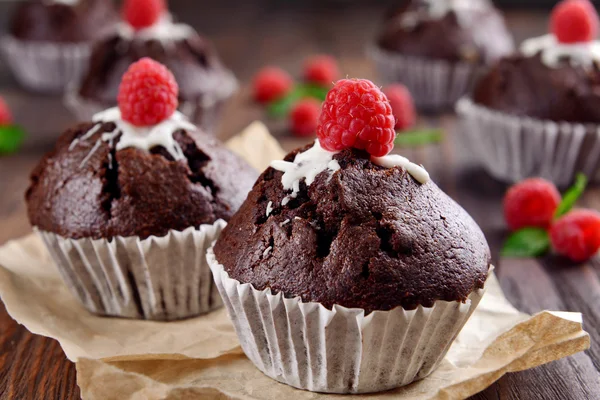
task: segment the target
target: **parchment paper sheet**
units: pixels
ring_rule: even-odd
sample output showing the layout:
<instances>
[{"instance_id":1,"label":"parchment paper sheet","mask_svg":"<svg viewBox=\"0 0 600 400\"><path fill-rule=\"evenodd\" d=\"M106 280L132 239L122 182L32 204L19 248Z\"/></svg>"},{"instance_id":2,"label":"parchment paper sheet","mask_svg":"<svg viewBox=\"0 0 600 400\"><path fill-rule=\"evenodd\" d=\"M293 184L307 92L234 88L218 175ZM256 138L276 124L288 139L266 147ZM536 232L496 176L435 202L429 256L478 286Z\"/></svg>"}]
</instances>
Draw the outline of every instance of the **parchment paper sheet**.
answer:
<instances>
[{"instance_id":1,"label":"parchment paper sheet","mask_svg":"<svg viewBox=\"0 0 600 400\"><path fill-rule=\"evenodd\" d=\"M78 380L84 400L109 399L274 399L334 399L342 396L317 394L297 390L269 379L257 370L241 351L232 326L224 310L186 321L163 323L102 318L89 314L68 291L39 238L32 235L0 247L0 295L10 315L32 332L57 339L70 359L77 360ZM496 279L492 274L487 283L487 293L452 347L438 370L424 380L394 391L373 395L359 395L352 398L389 399L461 399L482 390L508 372L531 368L589 348L589 335L582 330L582 318L580 313L544 312L532 317L515 310L504 297ZM260 169L265 168L271 158L281 158L283 152L261 124L254 124L234 140L236 151L249 158L250 163Z\"/></svg>"}]
</instances>

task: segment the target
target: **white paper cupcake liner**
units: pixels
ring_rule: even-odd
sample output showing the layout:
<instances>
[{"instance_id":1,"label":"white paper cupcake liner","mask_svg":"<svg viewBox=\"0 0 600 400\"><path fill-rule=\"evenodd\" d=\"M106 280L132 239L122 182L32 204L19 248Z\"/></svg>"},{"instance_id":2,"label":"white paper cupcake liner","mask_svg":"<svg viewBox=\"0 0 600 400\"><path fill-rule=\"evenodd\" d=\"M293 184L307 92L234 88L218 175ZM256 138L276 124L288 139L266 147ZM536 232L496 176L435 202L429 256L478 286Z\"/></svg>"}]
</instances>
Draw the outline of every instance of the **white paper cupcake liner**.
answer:
<instances>
[{"instance_id":1,"label":"white paper cupcake liner","mask_svg":"<svg viewBox=\"0 0 600 400\"><path fill-rule=\"evenodd\" d=\"M421 307L408 311L398 307L390 311L375 311L366 316L363 309L350 309L335 305L331 311L316 302L303 303L299 297L288 299L280 293L273 295L269 289L261 291L254 289L251 284L243 284L229 276L210 248L207 257L217 286L232 320L244 352L257 368L273 379L300 389L318 392L339 393L365 393L389 390L423 378L432 373L444 357L452 343L478 304L485 290L479 290L471 294L465 303L438 301L430 308Z\"/></svg>"},{"instance_id":2,"label":"white paper cupcake liner","mask_svg":"<svg viewBox=\"0 0 600 400\"><path fill-rule=\"evenodd\" d=\"M453 62L404 55L384 50L374 44L367 49L368 54L374 62L381 77L389 83L398 82L402 83L410 90L417 108L432 111L442 110L454 107L456 101L468 92L475 78L481 72L481 67L476 64L465 62Z\"/></svg>"},{"instance_id":3,"label":"white paper cupcake liner","mask_svg":"<svg viewBox=\"0 0 600 400\"><path fill-rule=\"evenodd\" d=\"M69 239L50 232L37 230L47 247L69 289L90 312L100 315L163 321L176 320L203 314L222 306L222 302L215 286L206 259L206 252L226 224L222 219L212 224L201 225L198 229L191 227L183 231L171 231L164 237L150 237L141 241L138 237L115 237L111 240L105 239Z\"/></svg>"},{"instance_id":4,"label":"white paper cupcake liner","mask_svg":"<svg viewBox=\"0 0 600 400\"><path fill-rule=\"evenodd\" d=\"M224 103L228 99L236 92L238 85L236 78L231 72L227 71L219 78L222 82L217 90L210 95L206 95L199 101L189 101L181 103L178 109L191 121L207 133L215 133ZM80 121L90 121L94 115L116 105L116 102L111 104L83 98L79 95L80 83L78 82L69 86L66 92L63 100L65 105L75 116Z\"/></svg>"},{"instance_id":5,"label":"white paper cupcake liner","mask_svg":"<svg viewBox=\"0 0 600 400\"><path fill-rule=\"evenodd\" d=\"M514 183L533 176L546 178L561 187L569 186L577 173L582 172L592 181L600 181L600 126L592 124L562 123L512 115L496 111L477 104L465 97L458 102L456 108L462 123L461 133L465 136L475 158L492 176L503 181Z\"/></svg>"},{"instance_id":6,"label":"white paper cupcake liner","mask_svg":"<svg viewBox=\"0 0 600 400\"><path fill-rule=\"evenodd\" d=\"M0 41L0 47L4 56L4 60L19 83L29 90L41 92L63 92L70 83L79 81L87 70L91 51L91 43L62 43L21 41L7 34Z\"/></svg>"}]
</instances>

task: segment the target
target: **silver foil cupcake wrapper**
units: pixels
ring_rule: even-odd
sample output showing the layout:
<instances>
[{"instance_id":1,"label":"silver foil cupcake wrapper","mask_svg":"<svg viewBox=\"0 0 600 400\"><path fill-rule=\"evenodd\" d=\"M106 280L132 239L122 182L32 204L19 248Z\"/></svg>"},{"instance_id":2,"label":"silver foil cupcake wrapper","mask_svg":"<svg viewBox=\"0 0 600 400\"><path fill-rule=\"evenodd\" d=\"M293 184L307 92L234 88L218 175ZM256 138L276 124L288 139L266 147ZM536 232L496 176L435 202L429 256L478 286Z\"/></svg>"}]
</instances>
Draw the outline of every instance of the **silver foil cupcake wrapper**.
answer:
<instances>
[{"instance_id":1,"label":"silver foil cupcake wrapper","mask_svg":"<svg viewBox=\"0 0 600 400\"><path fill-rule=\"evenodd\" d=\"M365 393L382 391L405 385L428 376L437 367L484 294L484 290L474 291L465 303L438 301L430 308L420 307L410 312L399 307L389 311L376 311L366 315L363 309L350 309L335 305L331 311L318 303L311 302L303 303L300 298L286 298L280 293L273 295L269 289L260 291L229 277L223 266L217 261L211 247L206 255L215 280L245 353L258 369L273 379L297 388L318 392L339 393Z\"/></svg>"},{"instance_id":2,"label":"silver foil cupcake wrapper","mask_svg":"<svg viewBox=\"0 0 600 400\"><path fill-rule=\"evenodd\" d=\"M221 307L222 303L206 260L206 252L226 224L222 219L212 224L201 225L198 229L191 227L183 231L171 231L164 237L151 237L142 240L137 237L115 237L111 239L69 239L50 232L37 230L47 247L69 289L90 312L100 315L161 321L177 320L202 314Z\"/></svg>"},{"instance_id":3,"label":"silver foil cupcake wrapper","mask_svg":"<svg viewBox=\"0 0 600 400\"><path fill-rule=\"evenodd\" d=\"M191 101L181 102L178 109L191 121L207 133L215 133L218 123L225 101L231 97L238 89L238 84L234 75L227 70L220 78L222 83L213 94L203 96L199 101ZM77 82L70 85L65 94L63 101L65 105L79 121L90 121L94 115L116 105L116 101L110 104L99 101L83 98L79 93L81 83Z\"/></svg>"},{"instance_id":4,"label":"silver foil cupcake wrapper","mask_svg":"<svg viewBox=\"0 0 600 400\"><path fill-rule=\"evenodd\" d=\"M30 90L40 92L64 92L70 83L79 81L88 68L91 51L91 43L62 43L21 41L8 34L0 39L0 48L4 56L4 60L19 83L24 87Z\"/></svg>"},{"instance_id":5,"label":"silver foil cupcake wrapper","mask_svg":"<svg viewBox=\"0 0 600 400\"><path fill-rule=\"evenodd\" d=\"M384 50L374 45L367 48L367 53L375 63L380 76L388 83L400 82L406 86L412 94L415 104L419 109L433 111L452 108L459 99L469 91L473 81L482 69L479 65L466 62L453 62L404 55Z\"/></svg>"},{"instance_id":6,"label":"silver foil cupcake wrapper","mask_svg":"<svg viewBox=\"0 0 600 400\"><path fill-rule=\"evenodd\" d=\"M512 115L493 110L475 103L470 99L465 97L457 103L456 109L461 119L462 127L461 131L477 162L481 165L494 177L505 182L514 183L528 177L543 177L562 187L569 185L580 171L593 181L600 181L600 125L557 122Z\"/></svg>"}]
</instances>

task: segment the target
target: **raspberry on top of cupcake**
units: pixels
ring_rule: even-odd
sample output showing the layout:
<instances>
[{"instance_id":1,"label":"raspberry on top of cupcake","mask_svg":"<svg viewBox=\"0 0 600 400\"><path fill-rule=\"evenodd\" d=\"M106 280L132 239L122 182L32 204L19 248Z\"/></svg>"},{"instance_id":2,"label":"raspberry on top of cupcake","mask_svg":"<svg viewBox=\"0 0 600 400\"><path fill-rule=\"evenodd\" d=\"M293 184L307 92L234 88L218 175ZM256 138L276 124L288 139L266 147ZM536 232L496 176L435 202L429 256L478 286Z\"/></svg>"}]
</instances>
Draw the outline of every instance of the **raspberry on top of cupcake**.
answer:
<instances>
[{"instance_id":1,"label":"raspberry on top of cupcake","mask_svg":"<svg viewBox=\"0 0 600 400\"><path fill-rule=\"evenodd\" d=\"M524 41L518 53L502 59L485 74L476 85L473 95L474 102L486 107L511 114L555 121L600 123L600 43L597 39L599 19L593 4L588 0L567 0L561 2L554 8L551 17L549 34Z\"/></svg>"},{"instance_id":2,"label":"raspberry on top of cupcake","mask_svg":"<svg viewBox=\"0 0 600 400\"><path fill-rule=\"evenodd\" d=\"M488 63L511 52L513 48L512 38L505 25L502 17L489 0L409 0L391 14L378 41L380 47L387 50L413 56L453 61L465 61L477 63Z\"/></svg>"},{"instance_id":3,"label":"raspberry on top of cupcake","mask_svg":"<svg viewBox=\"0 0 600 400\"><path fill-rule=\"evenodd\" d=\"M94 105L101 109L114 105L121 77L130 64L144 57L149 57L167 66L172 72L180 85L179 98L180 110L193 121L204 126L205 130L212 127L212 118L206 109L218 106L236 90L237 83L232 73L222 65L216 52L210 42L188 25L174 22L167 8L164 0L125 0L122 10L122 20L115 33L97 43L93 50L89 69L77 92L78 99L71 100L73 108L80 113L79 109L86 111L87 107L77 107L77 103L83 102L90 107Z\"/></svg>"},{"instance_id":4,"label":"raspberry on top of cupcake","mask_svg":"<svg viewBox=\"0 0 600 400\"><path fill-rule=\"evenodd\" d=\"M152 236L164 236L171 230L181 231L189 227L211 224L219 219L228 220L242 203L256 176L255 171L214 139L199 131L177 110L179 86L171 72L164 66L148 58L144 58L130 66L122 79L118 95L118 106L96 114L91 122L81 124L69 130L59 138L54 150L45 156L32 173L30 187L27 192L28 213L32 224L42 231L48 231L70 238L102 238L138 236L142 239Z\"/></svg>"},{"instance_id":5,"label":"raspberry on top of cupcake","mask_svg":"<svg viewBox=\"0 0 600 400\"><path fill-rule=\"evenodd\" d=\"M222 233L214 248L215 257L232 279L251 284L258 290L269 288L275 293L281 292L287 297L300 296L304 302L317 302L330 309L335 304L351 308L361 308L368 312L398 308L413 309L420 305L430 307L438 300L465 301L471 293L483 287L490 265L490 252L483 234L471 217L431 181L426 170L401 156L388 154L393 148L395 118L387 98L372 82L360 79L344 79L336 83L323 104L317 133L318 139L313 144L289 153L283 161L274 161L258 180L247 199Z\"/></svg>"}]
</instances>

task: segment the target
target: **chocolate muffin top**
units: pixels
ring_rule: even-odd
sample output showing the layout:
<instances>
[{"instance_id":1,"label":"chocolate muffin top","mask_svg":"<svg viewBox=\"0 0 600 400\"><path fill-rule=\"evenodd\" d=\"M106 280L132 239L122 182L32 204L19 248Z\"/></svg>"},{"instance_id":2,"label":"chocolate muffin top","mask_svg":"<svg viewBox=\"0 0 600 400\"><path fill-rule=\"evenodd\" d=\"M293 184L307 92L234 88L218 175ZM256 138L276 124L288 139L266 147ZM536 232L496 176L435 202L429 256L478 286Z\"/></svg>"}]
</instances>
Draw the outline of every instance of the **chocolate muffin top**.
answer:
<instances>
[{"instance_id":1,"label":"chocolate muffin top","mask_svg":"<svg viewBox=\"0 0 600 400\"><path fill-rule=\"evenodd\" d=\"M19 3L13 17L10 32L13 36L21 40L57 42L87 42L99 37L106 32L106 28L117 22L117 18L113 3L109 0L96 0L60 1L28 0Z\"/></svg>"},{"instance_id":2,"label":"chocolate muffin top","mask_svg":"<svg viewBox=\"0 0 600 400\"><path fill-rule=\"evenodd\" d=\"M121 77L130 65L144 57L148 57L165 65L174 75L180 87L179 98L181 105L186 101L209 103L228 97L235 89L236 83L230 71L223 67L215 51L209 41L202 37L187 25L173 23L168 17L152 27L134 32L126 23L120 24L118 31L95 45L92 54L89 69L80 86L79 95L85 99L97 101L108 107L115 104Z\"/></svg>"},{"instance_id":3,"label":"chocolate muffin top","mask_svg":"<svg viewBox=\"0 0 600 400\"><path fill-rule=\"evenodd\" d=\"M82 123L60 136L54 149L44 157L31 174L31 183L26 195L29 219L34 227L74 239L85 237L102 238L138 236L143 239L152 236L164 236L171 230L181 231L189 227L214 223L219 217L228 221L244 200L258 174L244 161L229 151L214 139L200 132L190 135L189 129L178 129L172 134L173 148L168 148L158 145L147 151L134 147L119 148L123 135L113 122Z\"/></svg>"},{"instance_id":4,"label":"chocolate muffin top","mask_svg":"<svg viewBox=\"0 0 600 400\"><path fill-rule=\"evenodd\" d=\"M398 306L411 310L420 305L428 307L438 300L465 301L471 292L484 286L490 264L490 252L482 231L466 212L430 181L421 185L404 167L387 168L374 164L365 151L349 149L334 154L332 162L336 167L320 172L309 186L302 179L295 198L282 188L282 171L270 167L261 175L248 197L222 233L214 249L215 256L232 278L244 283L250 283L258 290L269 288L274 292L282 292L287 297L300 296L304 302L318 302L329 308L336 304L351 308L360 308L368 311L393 309ZM308 151L307 147L288 154L284 160L292 162L297 155Z\"/></svg>"},{"instance_id":5,"label":"chocolate muffin top","mask_svg":"<svg viewBox=\"0 0 600 400\"><path fill-rule=\"evenodd\" d=\"M553 46L551 37L546 36L524 43L524 47L520 53L502 59L495 65L476 83L473 94L473 100L477 103L495 110L515 115L558 121L600 123L600 58L596 59L593 52L593 47L599 44L591 44L590 51L587 60L581 58L583 54L581 45L573 46L574 53L569 55L569 45ZM555 53L558 48L562 53Z\"/></svg>"},{"instance_id":6,"label":"chocolate muffin top","mask_svg":"<svg viewBox=\"0 0 600 400\"><path fill-rule=\"evenodd\" d=\"M378 45L383 49L411 56L446 60L451 62L464 61L476 63L489 63L513 51L513 41L501 15L494 7L492 3L486 0L406 0L403 5L390 14L378 39Z\"/></svg>"}]
</instances>

